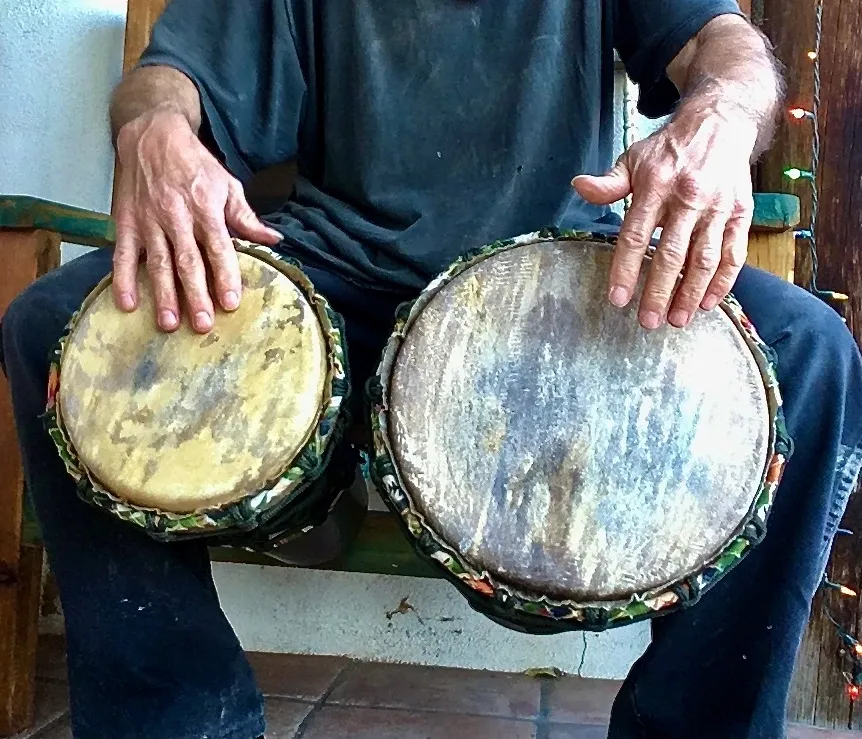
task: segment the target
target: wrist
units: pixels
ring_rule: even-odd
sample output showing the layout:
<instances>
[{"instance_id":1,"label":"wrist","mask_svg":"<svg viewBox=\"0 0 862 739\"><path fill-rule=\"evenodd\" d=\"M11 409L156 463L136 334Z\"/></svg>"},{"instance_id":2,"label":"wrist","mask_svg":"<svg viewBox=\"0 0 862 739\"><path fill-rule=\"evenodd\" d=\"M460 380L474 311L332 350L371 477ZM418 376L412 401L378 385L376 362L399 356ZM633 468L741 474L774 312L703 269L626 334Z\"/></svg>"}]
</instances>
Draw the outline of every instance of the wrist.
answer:
<instances>
[{"instance_id":1,"label":"wrist","mask_svg":"<svg viewBox=\"0 0 862 739\"><path fill-rule=\"evenodd\" d=\"M119 128L116 138L116 149L119 155L130 147L134 149L144 135L153 133L157 135L180 131L195 134L188 118L179 107L169 103L164 103L149 109L126 122Z\"/></svg>"},{"instance_id":2,"label":"wrist","mask_svg":"<svg viewBox=\"0 0 862 739\"><path fill-rule=\"evenodd\" d=\"M748 110L727 101L721 102L704 101L699 104L692 104L678 110L668 125L683 138L693 138L700 133L711 137L720 136L734 138L740 150L751 152L755 149L762 132L762 120Z\"/></svg>"},{"instance_id":3,"label":"wrist","mask_svg":"<svg viewBox=\"0 0 862 739\"><path fill-rule=\"evenodd\" d=\"M751 160L755 160L766 148L772 136L779 101L777 95L767 94L759 86L712 78L704 78L690 88L681 101L672 120L682 129L697 129L707 124L715 126L717 130L733 137L738 143L740 150L744 147Z\"/></svg>"}]
</instances>

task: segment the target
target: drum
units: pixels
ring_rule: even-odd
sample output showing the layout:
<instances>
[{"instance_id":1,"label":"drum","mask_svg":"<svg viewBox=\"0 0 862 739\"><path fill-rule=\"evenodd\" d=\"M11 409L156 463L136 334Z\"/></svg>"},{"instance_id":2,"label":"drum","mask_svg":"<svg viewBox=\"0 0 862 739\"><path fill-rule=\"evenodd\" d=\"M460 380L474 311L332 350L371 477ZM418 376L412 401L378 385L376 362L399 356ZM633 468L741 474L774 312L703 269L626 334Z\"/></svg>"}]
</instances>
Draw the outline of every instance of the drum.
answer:
<instances>
[{"instance_id":1,"label":"drum","mask_svg":"<svg viewBox=\"0 0 862 739\"><path fill-rule=\"evenodd\" d=\"M114 308L108 276L89 294L54 351L50 375L46 420L50 434L83 499L160 540L187 540L196 536L255 549L270 549L323 523L355 474L359 454L342 440L349 419L345 404L350 391L342 322L295 262L264 247L236 240L243 285L242 305L234 313L219 312L209 335L196 335L186 322L173 334L156 329L152 291L142 265L139 280L140 306L132 315Z\"/></svg>"},{"instance_id":2,"label":"drum","mask_svg":"<svg viewBox=\"0 0 862 739\"><path fill-rule=\"evenodd\" d=\"M712 312L700 312L684 331L667 326L649 333L637 324L637 300L623 310L610 305L606 297L614 242L592 234L543 232L488 246L462 258L431 283L416 301L401 308L376 376L368 384L374 439L372 475L386 503L397 513L416 551L439 569L480 612L511 628L537 634L576 629L601 630L672 612L694 602L760 540L790 445L784 426L773 356L731 296Z\"/></svg>"}]
</instances>

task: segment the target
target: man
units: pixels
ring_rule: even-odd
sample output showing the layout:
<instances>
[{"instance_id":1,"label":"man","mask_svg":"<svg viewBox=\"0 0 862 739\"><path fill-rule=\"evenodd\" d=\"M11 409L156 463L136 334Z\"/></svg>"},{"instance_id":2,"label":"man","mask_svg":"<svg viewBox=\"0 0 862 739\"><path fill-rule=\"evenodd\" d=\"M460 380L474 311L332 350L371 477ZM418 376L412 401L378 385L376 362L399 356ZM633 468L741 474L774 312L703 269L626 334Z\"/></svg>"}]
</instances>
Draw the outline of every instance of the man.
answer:
<instances>
[{"instance_id":1,"label":"man","mask_svg":"<svg viewBox=\"0 0 862 739\"><path fill-rule=\"evenodd\" d=\"M260 697L240 648L219 607L202 544L164 546L81 504L38 420L43 407L47 352L86 293L113 267L115 301L124 311L136 309L135 268L143 257L157 294L159 327L170 332L186 319L202 334L243 298L229 233L283 249L299 258L347 321L351 364L360 385L391 326L392 310L465 249L548 225L618 229L607 206L632 192L633 205L621 228L607 296L617 306L628 304L651 233L664 227L638 313L646 331L666 321L683 330L697 310L710 310L731 288L777 356L789 428L797 446L780 489L766 541L691 610L656 620L652 644L630 673L614 707L609 737L621 739L778 739L784 736L786 700L794 659L834 533L862 461L862 361L849 333L832 310L799 289L743 265L752 206L749 164L768 144L781 87L767 45L730 0L252 0L174 0L157 26L140 66L120 84L111 109L121 173L117 202L117 250L86 255L44 278L13 303L4 322L2 339L30 490L63 599L68 639L73 719L76 739L253 739L264 732ZM640 107L649 116L675 112L668 125L611 165L614 47L641 88ZM258 170L296 157L299 173L294 194L277 212L260 221L244 199L242 183Z\"/></svg>"}]
</instances>

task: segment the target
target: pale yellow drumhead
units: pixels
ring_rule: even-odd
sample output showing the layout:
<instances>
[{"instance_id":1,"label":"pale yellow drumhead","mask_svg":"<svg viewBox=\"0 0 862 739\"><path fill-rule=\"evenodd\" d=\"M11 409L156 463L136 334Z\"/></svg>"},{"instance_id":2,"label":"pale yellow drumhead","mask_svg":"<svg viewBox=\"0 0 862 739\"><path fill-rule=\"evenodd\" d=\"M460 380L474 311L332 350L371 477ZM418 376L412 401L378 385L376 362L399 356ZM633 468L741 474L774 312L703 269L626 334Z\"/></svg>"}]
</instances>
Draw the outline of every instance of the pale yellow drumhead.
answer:
<instances>
[{"instance_id":1,"label":"pale yellow drumhead","mask_svg":"<svg viewBox=\"0 0 862 739\"><path fill-rule=\"evenodd\" d=\"M226 504L261 490L282 472L312 434L322 407L327 371L326 342L313 309L297 286L271 263L242 252L239 257L244 289L240 308L233 313L217 312L214 329L208 336L196 335L186 322L173 335L157 331L150 282L143 271L139 274L140 308L130 315L115 309L108 284L93 297L67 341L62 358L58 405L62 420L80 460L108 491L131 503L168 512L181 513Z\"/></svg>"}]
</instances>

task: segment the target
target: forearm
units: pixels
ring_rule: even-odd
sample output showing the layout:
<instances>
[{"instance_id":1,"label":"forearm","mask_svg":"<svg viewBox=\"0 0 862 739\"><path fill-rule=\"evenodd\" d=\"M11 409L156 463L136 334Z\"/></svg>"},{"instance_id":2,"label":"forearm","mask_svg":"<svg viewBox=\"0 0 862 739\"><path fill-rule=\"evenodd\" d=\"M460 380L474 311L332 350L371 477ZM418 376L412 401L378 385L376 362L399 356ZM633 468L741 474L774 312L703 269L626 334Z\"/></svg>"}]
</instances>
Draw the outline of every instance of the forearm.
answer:
<instances>
[{"instance_id":1,"label":"forearm","mask_svg":"<svg viewBox=\"0 0 862 739\"><path fill-rule=\"evenodd\" d=\"M783 80L768 40L746 21L737 16L721 16L707 25L694 41L690 48L672 64L668 71L682 92L682 100L674 117L684 124L703 119L704 115L717 115L740 127L741 132L750 129L753 146L752 161L758 158L771 142L779 108L783 99Z\"/></svg>"},{"instance_id":2,"label":"forearm","mask_svg":"<svg viewBox=\"0 0 862 739\"><path fill-rule=\"evenodd\" d=\"M201 125L201 105L200 96L194 84L182 73L172 68L164 66L149 66L136 69L127 75L114 91L110 108L110 115L113 138L115 145L120 131L125 125L139 118L161 111L181 115L196 134L199 130Z\"/></svg>"}]
</instances>

